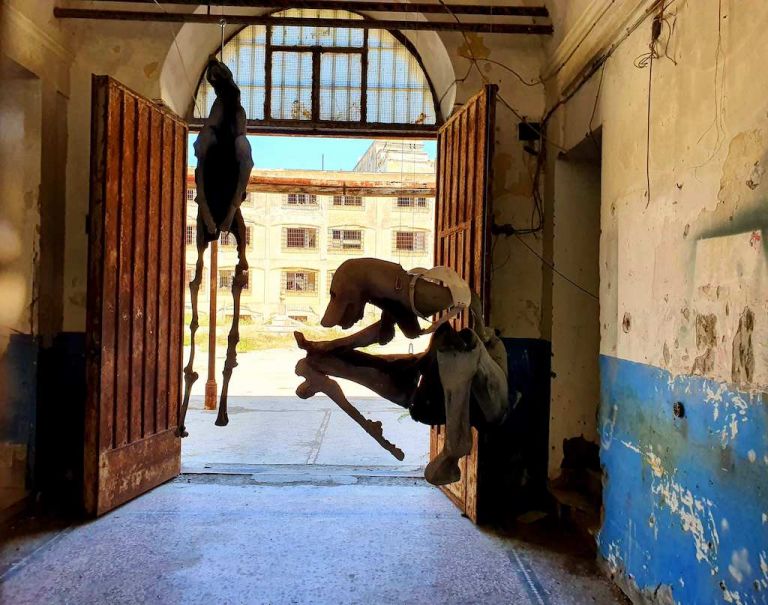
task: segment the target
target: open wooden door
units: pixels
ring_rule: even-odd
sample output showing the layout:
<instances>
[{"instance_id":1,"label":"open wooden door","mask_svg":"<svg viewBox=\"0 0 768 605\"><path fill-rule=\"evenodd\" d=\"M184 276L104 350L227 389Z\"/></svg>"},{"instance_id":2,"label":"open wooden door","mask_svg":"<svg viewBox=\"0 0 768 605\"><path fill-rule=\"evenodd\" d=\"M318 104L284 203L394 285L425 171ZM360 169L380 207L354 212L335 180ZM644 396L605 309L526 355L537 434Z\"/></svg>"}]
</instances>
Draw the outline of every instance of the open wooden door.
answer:
<instances>
[{"instance_id":1,"label":"open wooden door","mask_svg":"<svg viewBox=\"0 0 768 605\"><path fill-rule=\"evenodd\" d=\"M84 466L84 500L87 513L99 516L180 473L180 439L176 434L181 391L187 125L171 112L132 92L110 77L94 76L93 85L87 320L87 388Z\"/></svg>"},{"instance_id":2,"label":"open wooden door","mask_svg":"<svg viewBox=\"0 0 768 605\"><path fill-rule=\"evenodd\" d=\"M435 258L435 264L453 268L482 298L485 317L488 322L490 307L490 228L492 219L491 196L496 86L490 84L473 97L442 126L438 134ZM473 445L471 453L460 462L462 480L442 488L451 500L475 523L478 519L479 452L477 431L473 428ZM444 444L444 426L435 426L431 428L430 459L434 459ZM469 320L467 313L458 320L454 320L454 328L466 327Z\"/></svg>"}]
</instances>

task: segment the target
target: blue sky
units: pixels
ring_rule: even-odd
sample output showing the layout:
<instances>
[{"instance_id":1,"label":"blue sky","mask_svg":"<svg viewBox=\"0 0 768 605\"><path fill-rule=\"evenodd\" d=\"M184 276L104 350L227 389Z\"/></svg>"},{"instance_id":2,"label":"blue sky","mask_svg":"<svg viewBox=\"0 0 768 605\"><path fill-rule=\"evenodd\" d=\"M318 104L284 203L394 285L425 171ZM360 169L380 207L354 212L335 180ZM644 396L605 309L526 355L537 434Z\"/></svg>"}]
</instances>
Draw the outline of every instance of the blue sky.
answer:
<instances>
[{"instance_id":1,"label":"blue sky","mask_svg":"<svg viewBox=\"0 0 768 605\"><path fill-rule=\"evenodd\" d=\"M372 143L373 139L351 139L308 137L264 136L249 136L255 168L270 169L297 169L320 170L324 164L325 170L352 170L359 159ZM433 160L436 154L436 142L432 140L424 141L425 150ZM196 160L192 146L196 135L189 135L189 165L196 166Z\"/></svg>"}]
</instances>

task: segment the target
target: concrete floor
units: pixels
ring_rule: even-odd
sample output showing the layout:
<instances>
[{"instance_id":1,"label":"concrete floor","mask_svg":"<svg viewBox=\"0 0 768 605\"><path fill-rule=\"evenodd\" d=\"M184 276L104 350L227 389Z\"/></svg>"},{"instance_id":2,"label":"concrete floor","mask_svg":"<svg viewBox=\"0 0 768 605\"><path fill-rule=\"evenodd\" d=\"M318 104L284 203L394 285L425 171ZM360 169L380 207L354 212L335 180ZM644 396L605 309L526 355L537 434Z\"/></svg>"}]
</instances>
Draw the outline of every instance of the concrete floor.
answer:
<instances>
[{"instance_id":1,"label":"concrete floor","mask_svg":"<svg viewBox=\"0 0 768 605\"><path fill-rule=\"evenodd\" d=\"M93 522L61 528L36 518L18 522L0 549L0 603L31 604L235 603L272 604L305 603L320 604L375 603L559 605L624 603L610 583L596 572L591 559L561 553L517 539L505 538L476 528L456 510L442 494L419 479L383 473L324 472L322 480L307 474L303 464L304 477L291 482L270 471L272 484L255 474L215 475L185 475Z\"/></svg>"},{"instance_id":2,"label":"concrete floor","mask_svg":"<svg viewBox=\"0 0 768 605\"><path fill-rule=\"evenodd\" d=\"M294 395L265 397L230 396L228 406L230 422L226 427L215 427L216 411L204 411L201 396L191 398L187 419L189 436L182 441L182 460L184 472L193 472L230 465L296 464L423 467L428 462L429 442L429 427L412 421L405 410L381 398L354 398L353 402L367 418L382 421L384 436L399 446L406 455L402 463L382 448L334 403L328 398L321 395L302 401Z\"/></svg>"}]
</instances>

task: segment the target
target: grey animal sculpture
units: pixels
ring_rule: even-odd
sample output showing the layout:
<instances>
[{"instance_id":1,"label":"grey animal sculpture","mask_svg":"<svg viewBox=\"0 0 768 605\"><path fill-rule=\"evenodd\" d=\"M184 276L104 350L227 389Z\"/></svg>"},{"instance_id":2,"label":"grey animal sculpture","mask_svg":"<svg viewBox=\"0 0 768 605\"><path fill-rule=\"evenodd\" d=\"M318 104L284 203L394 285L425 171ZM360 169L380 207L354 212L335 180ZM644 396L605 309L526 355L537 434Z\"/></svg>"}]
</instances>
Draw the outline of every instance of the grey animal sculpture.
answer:
<instances>
[{"instance_id":1,"label":"grey animal sculpture","mask_svg":"<svg viewBox=\"0 0 768 605\"><path fill-rule=\"evenodd\" d=\"M425 477L431 484L444 485L460 480L459 460L470 452L472 444L471 427L503 423L508 407L508 392L506 352L499 338L484 324L480 300L454 272L444 267L406 271L398 264L371 258L346 260L335 272L330 289L331 300L321 321L322 326L348 328L363 318L365 305L369 302L382 310L380 321L349 336L329 341L308 341L300 331L295 333L297 344L308 353L296 366L296 373L305 379L296 392L302 399L322 391L344 408L349 405L337 383L328 377L344 378L365 386L387 399L407 409L414 420L428 424L446 424L446 437L443 449L425 470ZM409 338L432 332L429 346L424 353L405 355L372 355L355 349L375 344L387 344L394 336L396 325ZM399 458L397 449L382 437L380 423L356 421L383 446ZM472 313L473 329L455 330L446 320L462 312ZM442 312L442 317L424 330L418 320Z\"/></svg>"},{"instance_id":2,"label":"grey animal sculpture","mask_svg":"<svg viewBox=\"0 0 768 605\"><path fill-rule=\"evenodd\" d=\"M241 292L248 280L248 265L246 257L246 228L240 206L246 195L246 190L253 164L250 145L246 136L246 113L241 104L240 91L229 68L211 55L206 70L206 77L214 90L216 97L208 117L194 144L197 166L195 172L198 212L196 222L197 259L194 278L189 284L192 309L192 317L190 325L191 347L189 361L184 370L185 391L181 409L178 434L186 437L185 419L192 386L199 376L193 369L195 350L195 334L198 327L198 294L202 279L203 255L210 242L217 240L222 232L230 232L236 240L238 259L232 284L234 308L223 373L223 380L216 425L223 426L228 425L227 402L228 385L236 362L236 346L239 340L239 320Z\"/></svg>"}]
</instances>

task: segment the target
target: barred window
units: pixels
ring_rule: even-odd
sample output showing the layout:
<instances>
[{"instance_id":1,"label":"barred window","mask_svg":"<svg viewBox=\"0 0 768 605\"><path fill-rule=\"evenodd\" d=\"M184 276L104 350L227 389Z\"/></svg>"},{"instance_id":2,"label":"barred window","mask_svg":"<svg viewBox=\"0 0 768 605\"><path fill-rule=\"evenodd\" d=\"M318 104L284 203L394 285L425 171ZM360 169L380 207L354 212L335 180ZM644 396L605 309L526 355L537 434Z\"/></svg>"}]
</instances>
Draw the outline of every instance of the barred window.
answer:
<instances>
[{"instance_id":1,"label":"barred window","mask_svg":"<svg viewBox=\"0 0 768 605\"><path fill-rule=\"evenodd\" d=\"M349 195L333 195L333 206L350 207L363 207L363 200L361 196Z\"/></svg>"},{"instance_id":2,"label":"barred window","mask_svg":"<svg viewBox=\"0 0 768 605\"><path fill-rule=\"evenodd\" d=\"M218 273L218 289L231 289L233 282L235 274L235 269L220 269ZM246 271L245 275L246 279L246 283L243 290L249 290L249 283L248 274Z\"/></svg>"},{"instance_id":3,"label":"barred window","mask_svg":"<svg viewBox=\"0 0 768 605\"><path fill-rule=\"evenodd\" d=\"M427 208L428 206L427 198L423 197L398 197L396 200L396 206L399 208Z\"/></svg>"},{"instance_id":4,"label":"barred window","mask_svg":"<svg viewBox=\"0 0 768 605\"><path fill-rule=\"evenodd\" d=\"M282 272L282 288L283 292L299 294L314 294L317 290L317 271L286 271Z\"/></svg>"},{"instance_id":5,"label":"barred window","mask_svg":"<svg viewBox=\"0 0 768 605\"><path fill-rule=\"evenodd\" d=\"M332 250L363 250L363 232L359 229L330 229L329 248Z\"/></svg>"},{"instance_id":6,"label":"barred window","mask_svg":"<svg viewBox=\"0 0 768 605\"><path fill-rule=\"evenodd\" d=\"M283 248L292 249L317 249L317 228L305 228L287 227L283 229Z\"/></svg>"},{"instance_id":7,"label":"barred window","mask_svg":"<svg viewBox=\"0 0 768 605\"><path fill-rule=\"evenodd\" d=\"M196 225L186 225L185 241L186 245L196 245Z\"/></svg>"},{"instance_id":8,"label":"barred window","mask_svg":"<svg viewBox=\"0 0 768 605\"><path fill-rule=\"evenodd\" d=\"M287 205L292 206L317 206L317 196L313 194L301 193L291 193L287 194L286 201Z\"/></svg>"},{"instance_id":9,"label":"barred window","mask_svg":"<svg viewBox=\"0 0 768 605\"><path fill-rule=\"evenodd\" d=\"M401 33L375 29L366 30L354 27L354 21L364 17L348 11L320 9L287 9L272 14L290 18L349 19L349 27L332 27L280 25L255 25L244 28L224 45L223 57L241 91L243 105L250 122L274 123L297 122L313 123L402 124L430 126L437 123L436 98L431 84L412 46ZM204 118L208 116L216 94L203 76L197 92L193 118Z\"/></svg>"},{"instance_id":10,"label":"barred window","mask_svg":"<svg viewBox=\"0 0 768 605\"><path fill-rule=\"evenodd\" d=\"M236 239L234 235L230 232L222 232L220 239L220 243L222 247L236 247ZM251 242L252 228L251 226L246 226L246 246L250 246Z\"/></svg>"},{"instance_id":11,"label":"barred window","mask_svg":"<svg viewBox=\"0 0 768 605\"><path fill-rule=\"evenodd\" d=\"M188 188L186 192L186 198L188 202L192 202L195 200L196 194L196 189L194 188Z\"/></svg>"},{"instance_id":12,"label":"barred window","mask_svg":"<svg viewBox=\"0 0 768 605\"><path fill-rule=\"evenodd\" d=\"M424 252L426 249L426 232L396 231L394 239L394 250L400 252L404 251L415 252Z\"/></svg>"},{"instance_id":13,"label":"barred window","mask_svg":"<svg viewBox=\"0 0 768 605\"><path fill-rule=\"evenodd\" d=\"M187 265L185 275L186 273L186 278L185 287L189 286L190 282L194 281L195 271L196 269L194 265ZM206 293L207 289L205 286L206 280L206 271L202 270L200 289L201 293Z\"/></svg>"}]
</instances>

